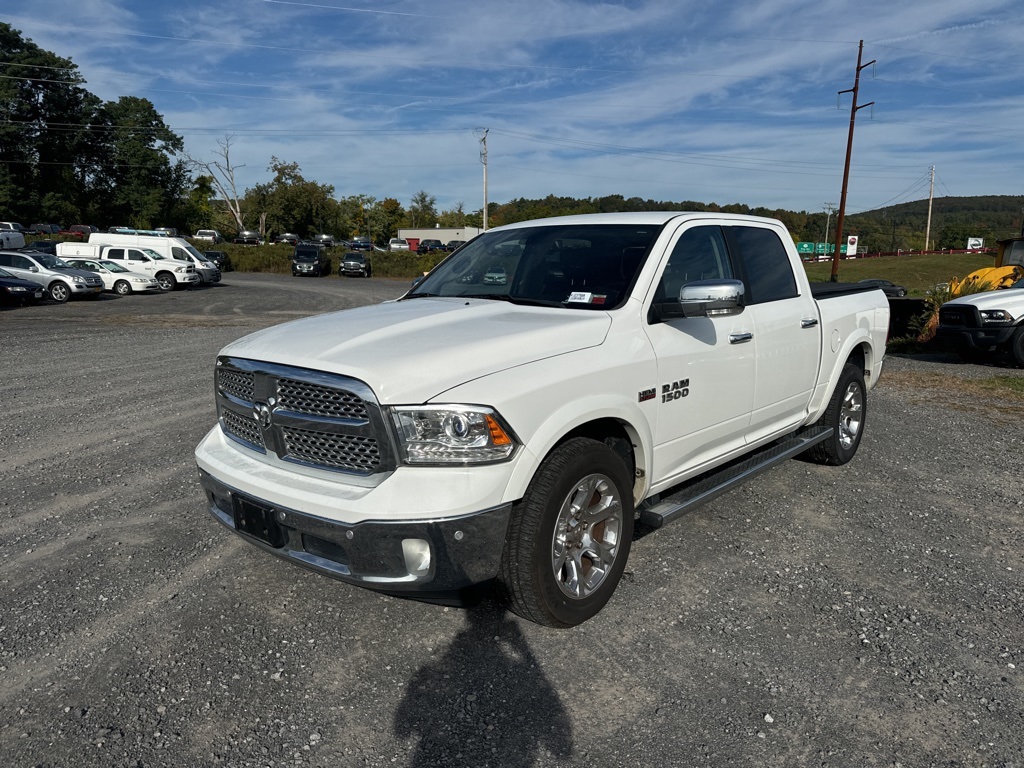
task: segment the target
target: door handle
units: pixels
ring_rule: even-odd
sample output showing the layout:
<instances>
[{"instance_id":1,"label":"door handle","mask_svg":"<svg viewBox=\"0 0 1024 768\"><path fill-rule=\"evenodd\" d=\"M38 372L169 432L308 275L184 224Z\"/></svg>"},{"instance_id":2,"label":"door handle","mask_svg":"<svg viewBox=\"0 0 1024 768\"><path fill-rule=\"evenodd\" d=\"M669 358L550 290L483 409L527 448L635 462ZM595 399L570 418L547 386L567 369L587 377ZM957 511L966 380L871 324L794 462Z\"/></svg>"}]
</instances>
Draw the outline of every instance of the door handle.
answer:
<instances>
[{"instance_id":1,"label":"door handle","mask_svg":"<svg viewBox=\"0 0 1024 768\"><path fill-rule=\"evenodd\" d=\"M749 332L742 333L730 334L730 344L736 344L745 343L751 341L753 337L753 334Z\"/></svg>"},{"instance_id":2,"label":"door handle","mask_svg":"<svg viewBox=\"0 0 1024 768\"><path fill-rule=\"evenodd\" d=\"M809 328L816 327L819 322L817 318L805 318L801 320L801 328Z\"/></svg>"}]
</instances>

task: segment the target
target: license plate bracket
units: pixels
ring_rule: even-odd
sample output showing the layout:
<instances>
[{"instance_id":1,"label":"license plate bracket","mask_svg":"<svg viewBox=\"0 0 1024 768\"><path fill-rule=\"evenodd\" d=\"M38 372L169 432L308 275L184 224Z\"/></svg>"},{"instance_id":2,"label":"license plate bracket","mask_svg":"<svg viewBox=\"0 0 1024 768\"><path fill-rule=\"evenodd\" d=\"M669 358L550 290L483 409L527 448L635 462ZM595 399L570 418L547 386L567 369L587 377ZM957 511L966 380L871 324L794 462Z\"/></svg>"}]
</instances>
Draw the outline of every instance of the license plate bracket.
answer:
<instances>
[{"instance_id":1,"label":"license plate bracket","mask_svg":"<svg viewBox=\"0 0 1024 768\"><path fill-rule=\"evenodd\" d=\"M276 519L276 510L271 507L235 494L233 498L233 515L236 530L276 548L282 548L286 541L285 530Z\"/></svg>"}]
</instances>

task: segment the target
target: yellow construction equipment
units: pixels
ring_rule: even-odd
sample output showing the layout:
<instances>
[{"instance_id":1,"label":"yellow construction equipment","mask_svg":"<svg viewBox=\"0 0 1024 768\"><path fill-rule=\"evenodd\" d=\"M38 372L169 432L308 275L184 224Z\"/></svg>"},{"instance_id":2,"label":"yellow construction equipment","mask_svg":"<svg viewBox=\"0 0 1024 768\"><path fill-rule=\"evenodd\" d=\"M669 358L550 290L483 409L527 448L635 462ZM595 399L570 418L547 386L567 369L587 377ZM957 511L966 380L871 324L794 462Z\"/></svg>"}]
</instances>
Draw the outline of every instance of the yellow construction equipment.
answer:
<instances>
[{"instance_id":1,"label":"yellow construction equipment","mask_svg":"<svg viewBox=\"0 0 1024 768\"><path fill-rule=\"evenodd\" d=\"M949 288L952 297L985 291L1006 288L1024 276L1024 236L997 241L998 248L994 266L980 269L969 274L962 280L954 278L950 281Z\"/></svg>"}]
</instances>

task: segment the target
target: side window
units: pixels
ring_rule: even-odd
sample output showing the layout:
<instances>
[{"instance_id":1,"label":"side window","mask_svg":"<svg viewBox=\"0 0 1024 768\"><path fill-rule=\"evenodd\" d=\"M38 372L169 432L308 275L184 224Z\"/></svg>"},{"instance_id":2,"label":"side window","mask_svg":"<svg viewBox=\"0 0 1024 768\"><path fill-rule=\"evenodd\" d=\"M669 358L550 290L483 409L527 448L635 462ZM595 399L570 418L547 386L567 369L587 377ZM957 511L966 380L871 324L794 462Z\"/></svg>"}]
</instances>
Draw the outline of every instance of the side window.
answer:
<instances>
[{"instance_id":1,"label":"side window","mask_svg":"<svg viewBox=\"0 0 1024 768\"><path fill-rule=\"evenodd\" d=\"M17 268L28 269L37 266L32 260L20 255L14 255L12 258L12 266Z\"/></svg>"},{"instance_id":2,"label":"side window","mask_svg":"<svg viewBox=\"0 0 1024 768\"><path fill-rule=\"evenodd\" d=\"M138 261L146 261L147 259L144 253L140 251L132 249L128 249L128 256L129 260Z\"/></svg>"},{"instance_id":3,"label":"side window","mask_svg":"<svg viewBox=\"0 0 1024 768\"><path fill-rule=\"evenodd\" d=\"M172 247L172 258L174 259L186 261L191 261L191 257L186 250L176 247Z\"/></svg>"},{"instance_id":4,"label":"side window","mask_svg":"<svg viewBox=\"0 0 1024 768\"><path fill-rule=\"evenodd\" d=\"M0 253L0 266L8 267L13 266L13 254Z\"/></svg>"},{"instance_id":5,"label":"side window","mask_svg":"<svg viewBox=\"0 0 1024 768\"><path fill-rule=\"evenodd\" d=\"M736 226L730 228L730 234L736 246L747 284L748 295L747 304L757 304L796 297L798 293L792 265L788 254L782 242L774 231L757 227Z\"/></svg>"},{"instance_id":6,"label":"side window","mask_svg":"<svg viewBox=\"0 0 1024 768\"><path fill-rule=\"evenodd\" d=\"M698 226L685 231L680 237L670 255L656 293L655 302L678 299L680 288L691 282L708 279L732 279L733 273L721 227L715 226Z\"/></svg>"},{"instance_id":7,"label":"side window","mask_svg":"<svg viewBox=\"0 0 1024 768\"><path fill-rule=\"evenodd\" d=\"M111 248L106 251L107 258L115 260L125 260L125 250L118 248Z\"/></svg>"}]
</instances>

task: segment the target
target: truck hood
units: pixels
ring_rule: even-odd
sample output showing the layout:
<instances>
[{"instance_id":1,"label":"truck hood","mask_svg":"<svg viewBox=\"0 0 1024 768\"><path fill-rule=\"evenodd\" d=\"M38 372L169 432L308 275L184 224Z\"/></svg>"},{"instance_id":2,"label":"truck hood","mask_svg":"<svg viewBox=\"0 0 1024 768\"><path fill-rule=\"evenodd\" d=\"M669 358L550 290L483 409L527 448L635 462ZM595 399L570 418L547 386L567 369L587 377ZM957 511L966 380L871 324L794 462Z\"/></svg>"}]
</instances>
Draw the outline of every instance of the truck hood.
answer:
<instances>
[{"instance_id":1,"label":"truck hood","mask_svg":"<svg viewBox=\"0 0 1024 768\"><path fill-rule=\"evenodd\" d=\"M1011 312L1015 317L1019 317L1024 309L1024 289L1001 289L959 297L946 302L947 306L966 305L974 306L980 309L1004 309Z\"/></svg>"},{"instance_id":2,"label":"truck hood","mask_svg":"<svg viewBox=\"0 0 1024 768\"><path fill-rule=\"evenodd\" d=\"M602 344L611 322L606 312L516 306L502 301L456 298L422 298L358 308L302 319L256 332L225 347L220 354L338 373L361 380L371 387L382 404L414 404L429 401L455 386L483 376L538 360Z\"/></svg>"}]
</instances>

